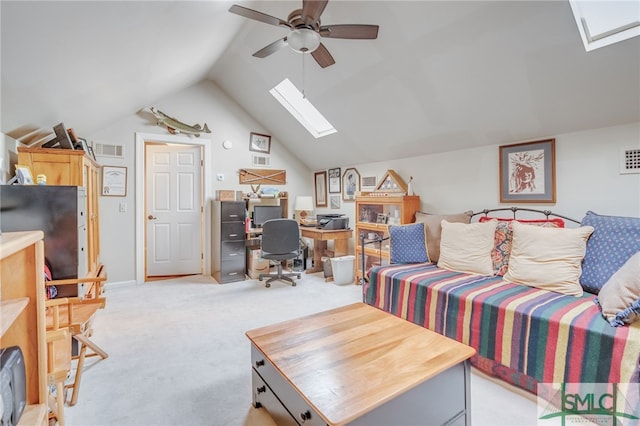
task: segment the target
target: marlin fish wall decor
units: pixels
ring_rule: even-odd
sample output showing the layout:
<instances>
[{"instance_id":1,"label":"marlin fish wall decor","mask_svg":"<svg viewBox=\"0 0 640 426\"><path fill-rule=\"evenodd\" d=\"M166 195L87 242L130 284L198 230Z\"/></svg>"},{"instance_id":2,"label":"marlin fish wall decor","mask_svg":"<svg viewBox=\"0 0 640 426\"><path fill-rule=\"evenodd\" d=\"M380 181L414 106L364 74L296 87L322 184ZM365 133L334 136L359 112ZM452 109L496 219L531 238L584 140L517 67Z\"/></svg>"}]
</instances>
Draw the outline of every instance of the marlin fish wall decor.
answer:
<instances>
[{"instance_id":1,"label":"marlin fish wall decor","mask_svg":"<svg viewBox=\"0 0 640 426\"><path fill-rule=\"evenodd\" d=\"M188 125L162 112L151 107L150 110L157 120L157 124L160 126L165 126L171 134L183 133L186 134L192 134L199 138L201 133L211 133L206 123L202 127L198 124Z\"/></svg>"}]
</instances>

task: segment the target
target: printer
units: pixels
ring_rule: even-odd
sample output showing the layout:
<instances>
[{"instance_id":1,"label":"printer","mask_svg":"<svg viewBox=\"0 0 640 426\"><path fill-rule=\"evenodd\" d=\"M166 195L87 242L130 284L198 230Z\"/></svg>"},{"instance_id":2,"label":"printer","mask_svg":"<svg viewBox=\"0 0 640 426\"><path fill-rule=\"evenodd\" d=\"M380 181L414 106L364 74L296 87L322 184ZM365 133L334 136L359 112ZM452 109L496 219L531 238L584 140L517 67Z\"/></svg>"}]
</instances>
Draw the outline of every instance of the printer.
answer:
<instances>
[{"instance_id":1,"label":"printer","mask_svg":"<svg viewBox=\"0 0 640 426\"><path fill-rule=\"evenodd\" d=\"M317 228L322 229L331 230L335 230L348 229L349 222L349 218L342 214L316 214L317 224Z\"/></svg>"}]
</instances>

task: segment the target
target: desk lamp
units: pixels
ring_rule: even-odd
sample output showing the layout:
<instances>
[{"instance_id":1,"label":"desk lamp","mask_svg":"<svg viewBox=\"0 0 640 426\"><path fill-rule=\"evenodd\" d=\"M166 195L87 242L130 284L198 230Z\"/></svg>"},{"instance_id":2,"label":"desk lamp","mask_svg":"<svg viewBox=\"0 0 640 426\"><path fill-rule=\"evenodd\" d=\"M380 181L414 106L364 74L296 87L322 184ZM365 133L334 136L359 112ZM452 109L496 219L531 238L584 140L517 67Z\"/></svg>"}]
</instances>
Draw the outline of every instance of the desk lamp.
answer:
<instances>
[{"instance_id":1,"label":"desk lamp","mask_svg":"<svg viewBox=\"0 0 640 426\"><path fill-rule=\"evenodd\" d=\"M313 210L313 200L312 196L296 196L294 207L294 211L298 212L298 222L303 222L307 221L307 218Z\"/></svg>"}]
</instances>

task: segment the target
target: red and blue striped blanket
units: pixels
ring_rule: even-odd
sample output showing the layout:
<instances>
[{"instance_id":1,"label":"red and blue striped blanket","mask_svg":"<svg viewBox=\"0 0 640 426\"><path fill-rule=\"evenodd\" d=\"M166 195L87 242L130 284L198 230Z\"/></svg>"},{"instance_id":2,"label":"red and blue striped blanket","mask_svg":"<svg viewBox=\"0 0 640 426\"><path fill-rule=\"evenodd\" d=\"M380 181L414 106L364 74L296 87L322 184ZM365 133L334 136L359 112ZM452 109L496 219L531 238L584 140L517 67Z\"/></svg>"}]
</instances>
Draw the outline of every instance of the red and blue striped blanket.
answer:
<instances>
[{"instance_id":1,"label":"red and blue striped blanket","mask_svg":"<svg viewBox=\"0 0 640 426\"><path fill-rule=\"evenodd\" d=\"M481 276L455 272L439 268L432 264L378 266L371 270L369 282L363 288L364 302L429 329L474 347L478 351L471 363L482 371L534 393L538 383L566 383L589 382L626 383L635 378L640 352L640 322L624 327L612 327L603 318L591 295L587 293L581 297L570 296L507 282L500 276Z\"/></svg>"}]
</instances>

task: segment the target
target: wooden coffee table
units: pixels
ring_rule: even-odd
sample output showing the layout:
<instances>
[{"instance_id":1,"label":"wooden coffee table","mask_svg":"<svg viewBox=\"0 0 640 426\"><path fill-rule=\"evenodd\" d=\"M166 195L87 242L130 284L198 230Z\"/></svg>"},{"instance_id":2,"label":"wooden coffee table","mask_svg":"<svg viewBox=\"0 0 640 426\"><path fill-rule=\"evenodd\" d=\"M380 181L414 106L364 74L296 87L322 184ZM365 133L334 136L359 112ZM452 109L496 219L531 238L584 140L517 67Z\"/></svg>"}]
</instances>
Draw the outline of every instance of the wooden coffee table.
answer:
<instances>
[{"instance_id":1,"label":"wooden coffee table","mask_svg":"<svg viewBox=\"0 0 640 426\"><path fill-rule=\"evenodd\" d=\"M253 406L266 408L278 425L340 425L344 424L363 425L470 424L470 373L469 358L476 352L473 348L365 304L358 303L249 331L245 334L251 341Z\"/></svg>"}]
</instances>

